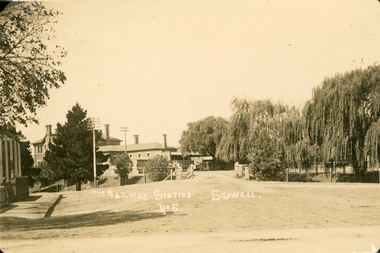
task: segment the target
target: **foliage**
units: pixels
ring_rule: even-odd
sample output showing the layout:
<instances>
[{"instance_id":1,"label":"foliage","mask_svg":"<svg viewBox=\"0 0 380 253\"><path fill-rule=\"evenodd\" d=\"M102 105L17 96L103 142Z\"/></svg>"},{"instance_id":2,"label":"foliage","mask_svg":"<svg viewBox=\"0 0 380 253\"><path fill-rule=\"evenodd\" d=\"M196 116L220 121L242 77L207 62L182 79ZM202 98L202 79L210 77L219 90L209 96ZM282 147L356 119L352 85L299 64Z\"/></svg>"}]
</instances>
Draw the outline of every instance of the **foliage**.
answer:
<instances>
[{"instance_id":1,"label":"foliage","mask_svg":"<svg viewBox=\"0 0 380 253\"><path fill-rule=\"evenodd\" d=\"M41 182L42 185L45 186L51 183L54 183L57 179L57 177L54 172L50 167L48 163L44 161L42 161L39 165L40 172L36 178L37 181Z\"/></svg>"},{"instance_id":2,"label":"foliage","mask_svg":"<svg viewBox=\"0 0 380 253\"><path fill-rule=\"evenodd\" d=\"M73 179L77 184L77 190L80 190L81 181L85 183L94 178L93 165L93 132L88 130L88 125L90 120L86 118L87 114L87 111L83 110L77 102L66 115L67 121L64 125L57 123L57 135L49 145L49 149L46 153L44 158L58 179ZM109 158L101 152L97 150L96 155L96 160L98 164L96 168L96 175L99 176L107 169L105 166L98 165L100 163L104 162ZM99 140L101 137L101 132L96 130L95 141Z\"/></svg>"},{"instance_id":3,"label":"foliage","mask_svg":"<svg viewBox=\"0 0 380 253\"><path fill-rule=\"evenodd\" d=\"M255 177L261 180L277 180L282 179L283 169L289 167L303 169L310 169L315 162L340 162L352 164L356 172L365 171L367 166L376 167L380 166L380 66L374 65L364 69L359 69L343 74L338 74L331 78L326 78L321 85L313 89L313 98L305 103L301 112L300 108L284 106L281 102L275 103L268 100L256 100L234 98L231 102L231 108L232 114L229 121L225 123L217 142L215 157L228 162L250 163L251 171ZM193 123L188 123L189 129L182 134L181 143L184 150L193 150L207 140L207 135L202 135L201 121Z\"/></svg>"},{"instance_id":4,"label":"foliage","mask_svg":"<svg viewBox=\"0 0 380 253\"><path fill-rule=\"evenodd\" d=\"M369 166L372 167L379 167L380 155L380 119L378 119L378 121L372 123L366 134L365 141L365 154L368 154L369 160L368 158Z\"/></svg>"},{"instance_id":5,"label":"foliage","mask_svg":"<svg viewBox=\"0 0 380 253\"><path fill-rule=\"evenodd\" d=\"M230 119L228 127L224 132L219 146L216 155L221 159L225 161L237 161L240 163L248 163L247 153L249 148L249 140L247 137L249 129L251 125L250 118L250 112L252 105L252 101L247 99L242 99L234 98L231 103L231 109L233 114Z\"/></svg>"},{"instance_id":6,"label":"foliage","mask_svg":"<svg viewBox=\"0 0 380 253\"><path fill-rule=\"evenodd\" d=\"M34 164L34 160L30 149L30 141L20 142L20 147L21 165L21 171L23 176L28 176L29 182L30 187L33 187L35 180L36 176L38 176L38 170L32 168Z\"/></svg>"},{"instance_id":7,"label":"foliage","mask_svg":"<svg viewBox=\"0 0 380 253\"><path fill-rule=\"evenodd\" d=\"M36 113L36 109L46 105L46 102L49 98L49 89L58 88L65 82L66 78L63 72L57 68L61 65L59 58L65 57L66 53L60 46L55 46L53 50L49 50L47 42L54 37L54 30L51 25L56 22L56 18L60 13L56 11L46 9L42 3L36 2L11 2L0 14L0 98L2 105L0 109L0 125L11 124L18 122L25 125L30 122L37 122Z\"/></svg>"},{"instance_id":8,"label":"foliage","mask_svg":"<svg viewBox=\"0 0 380 253\"><path fill-rule=\"evenodd\" d=\"M202 155L207 156L212 156L215 161L216 156L217 148L219 144L222 137L222 134L228 123L227 120L220 117L215 117L211 116L206 118L192 123L188 123L188 129L182 132L180 143L182 152L186 153L197 152Z\"/></svg>"},{"instance_id":9,"label":"foliage","mask_svg":"<svg viewBox=\"0 0 380 253\"><path fill-rule=\"evenodd\" d=\"M296 164L295 159L300 157L294 155L298 151L299 143L303 138L303 131L302 118L299 108L284 106L281 102L275 103L269 100L260 100L254 101L247 99L234 98L231 103L231 108L233 112L228 126L223 134L219 147L216 155L226 161L236 161L243 164L246 163L251 163L251 171L257 179L264 180L280 180L282 177L282 170L289 164Z\"/></svg>"},{"instance_id":10,"label":"foliage","mask_svg":"<svg viewBox=\"0 0 380 253\"><path fill-rule=\"evenodd\" d=\"M272 137L271 131L268 129L262 129L262 131L258 132L256 136L252 142L252 151L248 154L248 158L252 161L250 165L250 172L254 177L255 179L262 180L283 180L284 176L284 153L281 147L281 143L278 142L278 139Z\"/></svg>"},{"instance_id":11,"label":"foliage","mask_svg":"<svg viewBox=\"0 0 380 253\"><path fill-rule=\"evenodd\" d=\"M158 157L151 158L148 160L145 168L145 172L152 181L157 182L155 181L160 181L166 178L170 173L169 166L169 162L167 158L162 156L156 156Z\"/></svg>"},{"instance_id":12,"label":"foliage","mask_svg":"<svg viewBox=\"0 0 380 253\"><path fill-rule=\"evenodd\" d=\"M131 159L128 154L123 154L118 156L117 156L115 160L115 164L117 169L115 169L115 173L117 174L121 177L128 177L128 175L132 170L133 163Z\"/></svg>"},{"instance_id":13,"label":"foliage","mask_svg":"<svg viewBox=\"0 0 380 253\"><path fill-rule=\"evenodd\" d=\"M305 114L306 130L311 145L317 144L320 148L320 151L323 161L350 161L356 171L361 171L366 170L366 163L368 152L372 154L372 163L379 161L378 157L373 157L376 153L379 147L377 142L372 142L370 137L366 138L367 134L374 135L377 130L376 122L378 121L380 114L380 66L374 65L364 69L359 69L343 74L338 74L331 78L326 78L321 85L313 90L313 98L305 106Z\"/></svg>"}]
</instances>

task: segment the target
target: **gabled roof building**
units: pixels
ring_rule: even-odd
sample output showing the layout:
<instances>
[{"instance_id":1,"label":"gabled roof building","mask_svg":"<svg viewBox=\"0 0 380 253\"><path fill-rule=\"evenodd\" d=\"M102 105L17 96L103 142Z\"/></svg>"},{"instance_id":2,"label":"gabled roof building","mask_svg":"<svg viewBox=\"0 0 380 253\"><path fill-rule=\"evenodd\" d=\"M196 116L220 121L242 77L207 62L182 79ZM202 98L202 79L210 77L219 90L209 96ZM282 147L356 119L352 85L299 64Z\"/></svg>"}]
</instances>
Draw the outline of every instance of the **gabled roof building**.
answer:
<instances>
[{"instance_id":1,"label":"gabled roof building","mask_svg":"<svg viewBox=\"0 0 380 253\"><path fill-rule=\"evenodd\" d=\"M125 145L111 146L100 146L98 150L109 155L109 159L108 163L110 167L106 173L106 174L110 175L114 175L113 169L116 169L115 162L115 158L119 155L127 152L133 162L133 170L132 174L141 174L142 169L145 165L149 158L158 156L162 156L168 158L168 160L171 160L171 154L177 151L177 148L168 146L167 143L167 134L163 134L163 143L154 142L142 143L139 142L139 136L134 134L134 143L130 144L125 147Z\"/></svg>"}]
</instances>

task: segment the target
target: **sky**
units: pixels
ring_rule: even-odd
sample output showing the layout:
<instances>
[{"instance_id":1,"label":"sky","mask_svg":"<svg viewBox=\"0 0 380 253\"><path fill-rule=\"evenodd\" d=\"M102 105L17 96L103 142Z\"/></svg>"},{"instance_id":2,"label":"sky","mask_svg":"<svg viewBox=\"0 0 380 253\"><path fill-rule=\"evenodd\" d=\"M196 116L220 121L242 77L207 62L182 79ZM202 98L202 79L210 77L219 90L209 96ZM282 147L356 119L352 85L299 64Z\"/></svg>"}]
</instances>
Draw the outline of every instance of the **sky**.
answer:
<instances>
[{"instance_id":1,"label":"sky","mask_svg":"<svg viewBox=\"0 0 380 253\"><path fill-rule=\"evenodd\" d=\"M231 116L230 103L234 97L256 100L269 99L275 102L281 101L289 105L301 106L312 97L312 90L326 78L358 68L365 68L378 62L380 58L380 0L323 0L315 1L293 0L180 0L110 0L106 1L84 0L43 2L46 6L62 12L54 26L57 38L54 42L67 50L68 54L62 61L62 68L68 79L61 88L52 90L46 107L36 110L40 125L32 124L27 127L17 126L32 143L45 137L45 125L54 125L66 122L66 113L78 102L87 112L87 116L99 118L101 125L110 124L110 135L124 141L124 132L120 131L120 127L128 126L127 143L133 143L133 135L139 135L140 142L162 142L162 135L167 134L168 145L178 146L182 131L187 130L187 123L194 122L209 116L223 117L227 119Z\"/></svg>"}]
</instances>

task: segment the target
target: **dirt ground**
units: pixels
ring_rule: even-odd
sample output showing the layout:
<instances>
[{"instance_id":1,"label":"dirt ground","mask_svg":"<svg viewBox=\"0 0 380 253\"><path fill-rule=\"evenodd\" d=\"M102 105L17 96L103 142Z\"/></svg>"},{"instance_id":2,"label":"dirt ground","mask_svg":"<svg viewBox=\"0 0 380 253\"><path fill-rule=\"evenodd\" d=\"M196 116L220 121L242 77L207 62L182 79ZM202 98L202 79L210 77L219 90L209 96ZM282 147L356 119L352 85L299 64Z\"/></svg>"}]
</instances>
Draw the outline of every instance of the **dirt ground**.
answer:
<instances>
[{"instance_id":1,"label":"dirt ground","mask_svg":"<svg viewBox=\"0 0 380 253\"><path fill-rule=\"evenodd\" d=\"M78 192L44 193L33 193L28 200L16 203L10 208L0 213L0 248L4 253L25 252L233 252L370 252L370 243L380 248L380 184L302 183L257 182L236 178L233 171L215 171L213 172L196 172L195 179L132 185L113 188L102 188Z\"/></svg>"}]
</instances>

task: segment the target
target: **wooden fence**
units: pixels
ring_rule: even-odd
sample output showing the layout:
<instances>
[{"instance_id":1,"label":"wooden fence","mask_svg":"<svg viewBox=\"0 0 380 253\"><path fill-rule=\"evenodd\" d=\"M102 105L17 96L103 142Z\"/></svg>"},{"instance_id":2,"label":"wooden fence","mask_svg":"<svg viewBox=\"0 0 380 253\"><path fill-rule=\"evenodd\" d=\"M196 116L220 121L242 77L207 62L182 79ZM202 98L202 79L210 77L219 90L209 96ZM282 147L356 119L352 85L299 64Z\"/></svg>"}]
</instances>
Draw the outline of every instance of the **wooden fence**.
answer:
<instances>
[{"instance_id":1,"label":"wooden fence","mask_svg":"<svg viewBox=\"0 0 380 253\"><path fill-rule=\"evenodd\" d=\"M194 177L194 167L196 166L189 166L188 169L184 170L180 167L172 168L171 171L170 175L166 177L163 181L168 180L181 180L190 179Z\"/></svg>"}]
</instances>

